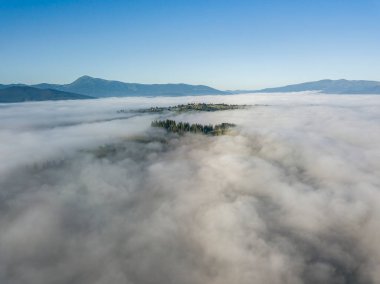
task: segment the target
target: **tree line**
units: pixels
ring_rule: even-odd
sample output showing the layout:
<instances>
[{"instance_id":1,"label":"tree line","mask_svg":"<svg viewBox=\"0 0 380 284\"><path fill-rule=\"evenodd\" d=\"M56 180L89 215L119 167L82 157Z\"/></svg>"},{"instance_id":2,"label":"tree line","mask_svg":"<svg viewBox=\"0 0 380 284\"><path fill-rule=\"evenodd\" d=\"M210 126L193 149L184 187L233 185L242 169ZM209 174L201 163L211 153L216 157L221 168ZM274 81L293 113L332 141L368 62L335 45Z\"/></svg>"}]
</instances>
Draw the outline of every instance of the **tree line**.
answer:
<instances>
[{"instance_id":1,"label":"tree line","mask_svg":"<svg viewBox=\"0 0 380 284\"><path fill-rule=\"evenodd\" d=\"M190 103L186 104L182 104L174 106L164 107L151 107L146 109L132 110L124 110L122 109L117 111L117 113L135 112L142 113L161 113L165 111L179 112L202 111L208 112L228 110L244 109L248 107L247 105L237 105L221 103L220 104L204 103Z\"/></svg>"},{"instance_id":2,"label":"tree line","mask_svg":"<svg viewBox=\"0 0 380 284\"><path fill-rule=\"evenodd\" d=\"M224 123L218 124L214 126L210 124L206 125L198 124L191 124L187 122L177 122L173 120L165 119L167 120L156 120L151 123L151 127L158 127L163 128L170 132L182 134L186 132L203 134L206 135L212 135L216 136L225 134L229 128L236 126L230 123Z\"/></svg>"}]
</instances>

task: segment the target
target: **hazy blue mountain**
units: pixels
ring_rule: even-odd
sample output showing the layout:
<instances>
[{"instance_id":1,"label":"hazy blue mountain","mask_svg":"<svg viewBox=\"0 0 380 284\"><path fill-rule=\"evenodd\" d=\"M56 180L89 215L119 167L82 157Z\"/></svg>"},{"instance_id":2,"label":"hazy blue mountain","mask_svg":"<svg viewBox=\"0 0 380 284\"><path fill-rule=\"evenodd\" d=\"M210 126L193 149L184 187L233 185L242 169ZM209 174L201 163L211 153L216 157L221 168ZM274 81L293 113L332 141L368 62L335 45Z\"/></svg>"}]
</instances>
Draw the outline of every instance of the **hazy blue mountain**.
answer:
<instances>
[{"instance_id":1,"label":"hazy blue mountain","mask_svg":"<svg viewBox=\"0 0 380 284\"><path fill-rule=\"evenodd\" d=\"M105 97L142 96L181 96L204 95L216 95L246 93L257 93L262 92L266 93L287 92L314 91L318 91L329 94L380 94L380 82L375 81L353 80L323 80L279 87L256 90L222 91L203 85L175 84L148 84L126 83L118 81L113 81L90 77L91 76L82 76L73 82L68 84L49 84L45 83L28 86L33 88L42 89L57 90L75 95L85 95L93 97ZM20 84L14 84L6 85L0 84L0 90L12 87L25 87L28 85Z\"/></svg>"},{"instance_id":2,"label":"hazy blue mountain","mask_svg":"<svg viewBox=\"0 0 380 284\"><path fill-rule=\"evenodd\" d=\"M26 86L13 86L9 87L0 89L0 102L3 103L24 102L29 101L35 101L58 100L63 100L84 99L92 99L93 97L88 96L84 95L66 92L57 90L49 89L40 89L32 87Z\"/></svg>"},{"instance_id":3,"label":"hazy blue mountain","mask_svg":"<svg viewBox=\"0 0 380 284\"><path fill-rule=\"evenodd\" d=\"M126 96L176 96L199 95L210 95L225 94L227 93L207 86L201 85L175 84L148 84L126 83L118 81L111 81L87 76L83 76L69 84L60 85L56 84L41 84L33 85L33 87L44 89L53 89L87 95L97 97L111 97L115 96L119 97Z\"/></svg>"},{"instance_id":4,"label":"hazy blue mountain","mask_svg":"<svg viewBox=\"0 0 380 284\"><path fill-rule=\"evenodd\" d=\"M288 92L313 91L319 91L323 93L330 94L380 94L380 82L375 81L353 80L329 80L325 79L327 80L322 80L313 82L309 82L273 88L268 88L259 90L249 91L236 91L233 93L256 93L261 92L265 93Z\"/></svg>"},{"instance_id":5,"label":"hazy blue mountain","mask_svg":"<svg viewBox=\"0 0 380 284\"><path fill-rule=\"evenodd\" d=\"M0 90L3 89L15 86L28 86L24 84L19 84L19 83L17 84L10 84L4 85L6 84L0 84Z\"/></svg>"}]
</instances>

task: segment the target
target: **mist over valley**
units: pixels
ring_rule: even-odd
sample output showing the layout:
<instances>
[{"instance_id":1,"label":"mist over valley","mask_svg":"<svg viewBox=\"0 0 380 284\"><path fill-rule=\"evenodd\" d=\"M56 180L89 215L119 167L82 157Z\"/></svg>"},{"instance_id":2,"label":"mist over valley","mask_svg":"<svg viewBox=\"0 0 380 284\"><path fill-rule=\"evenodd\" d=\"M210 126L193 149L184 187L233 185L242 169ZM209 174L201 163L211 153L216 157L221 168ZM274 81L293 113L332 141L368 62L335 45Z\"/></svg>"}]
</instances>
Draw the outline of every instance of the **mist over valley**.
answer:
<instances>
[{"instance_id":1,"label":"mist over valley","mask_svg":"<svg viewBox=\"0 0 380 284\"><path fill-rule=\"evenodd\" d=\"M317 95L310 93L301 93L296 96L292 94L259 94L219 96L143 98L139 97L4 104L0 106L0 283L267 283L379 283L380 249L377 236L380 229L380 100L379 96ZM181 134L150 126L152 121L165 119L202 125L235 124L230 133L218 136L187 132ZM189 103L202 103L247 105L243 108L215 111L165 111L169 107ZM163 107L163 112L142 112L137 110Z\"/></svg>"}]
</instances>

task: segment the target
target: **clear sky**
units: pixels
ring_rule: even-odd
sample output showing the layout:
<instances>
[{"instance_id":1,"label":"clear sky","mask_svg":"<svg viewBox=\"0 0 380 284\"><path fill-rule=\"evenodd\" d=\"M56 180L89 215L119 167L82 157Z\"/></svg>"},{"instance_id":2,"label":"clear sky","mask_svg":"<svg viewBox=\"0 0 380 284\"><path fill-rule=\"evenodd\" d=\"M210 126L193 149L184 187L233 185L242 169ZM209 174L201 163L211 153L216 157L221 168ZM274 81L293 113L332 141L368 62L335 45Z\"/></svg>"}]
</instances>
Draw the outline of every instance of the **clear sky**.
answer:
<instances>
[{"instance_id":1,"label":"clear sky","mask_svg":"<svg viewBox=\"0 0 380 284\"><path fill-rule=\"evenodd\" d=\"M242 89L268 87L326 78L337 79L357 79L380 80L380 0L174 0L127 0L123 1L71 0L62 1L44 0L0 0L0 83L38 83L42 82L57 83L68 83L83 75L119 80L127 82L152 83L182 82L196 84L204 84L223 89Z\"/></svg>"}]
</instances>

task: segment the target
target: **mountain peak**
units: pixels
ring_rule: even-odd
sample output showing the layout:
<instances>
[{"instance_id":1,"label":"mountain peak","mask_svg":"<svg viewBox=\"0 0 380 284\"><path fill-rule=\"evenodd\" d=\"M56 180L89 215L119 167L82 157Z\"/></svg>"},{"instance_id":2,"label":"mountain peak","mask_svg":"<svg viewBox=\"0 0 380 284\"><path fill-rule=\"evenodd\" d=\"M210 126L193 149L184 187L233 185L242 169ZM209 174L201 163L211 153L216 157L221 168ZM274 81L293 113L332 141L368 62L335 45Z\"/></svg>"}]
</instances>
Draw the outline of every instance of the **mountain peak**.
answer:
<instances>
[{"instance_id":1,"label":"mountain peak","mask_svg":"<svg viewBox=\"0 0 380 284\"><path fill-rule=\"evenodd\" d=\"M90 96L101 97L112 97L135 96L179 96L219 94L225 94L225 92L207 86L199 85L175 84L149 84L127 83L119 81L108 80L100 78L96 78L86 75L80 77L71 83L63 85L38 85L38 87L56 89Z\"/></svg>"},{"instance_id":2,"label":"mountain peak","mask_svg":"<svg viewBox=\"0 0 380 284\"><path fill-rule=\"evenodd\" d=\"M71 83L67 84L67 86L78 86L91 85L99 83L105 81L105 80L97 78L96 78L86 75L80 77Z\"/></svg>"},{"instance_id":3,"label":"mountain peak","mask_svg":"<svg viewBox=\"0 0 380 284\"><path fill-rule=\"evenodd\" d=\"M76 79L73 83L75 82L86 81L94 79L96 79L92 77L87 75L84 75Z\"/></svg>"}]
</instances>

